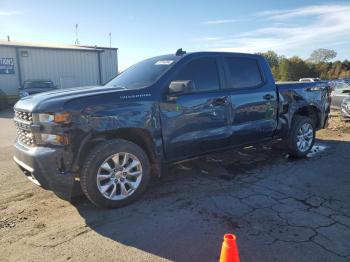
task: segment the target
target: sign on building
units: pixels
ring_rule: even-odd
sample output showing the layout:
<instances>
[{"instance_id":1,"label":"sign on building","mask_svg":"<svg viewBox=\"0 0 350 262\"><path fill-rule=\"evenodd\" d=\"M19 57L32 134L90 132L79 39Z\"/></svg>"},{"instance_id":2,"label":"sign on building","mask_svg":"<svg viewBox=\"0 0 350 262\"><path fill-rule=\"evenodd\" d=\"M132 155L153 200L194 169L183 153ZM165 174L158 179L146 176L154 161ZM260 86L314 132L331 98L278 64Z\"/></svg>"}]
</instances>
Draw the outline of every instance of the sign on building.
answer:
<instances>
[{"instance_id":1,"label":"sign on building","mask_svg":"<svg viewBox=\"0 0 350 262\"><path fill-rule=\"evenodd\" d=\"M14 59L12 58L0 58L0 74L13 74L15 73L14 66Z\"/></svg>"}]
</instances>

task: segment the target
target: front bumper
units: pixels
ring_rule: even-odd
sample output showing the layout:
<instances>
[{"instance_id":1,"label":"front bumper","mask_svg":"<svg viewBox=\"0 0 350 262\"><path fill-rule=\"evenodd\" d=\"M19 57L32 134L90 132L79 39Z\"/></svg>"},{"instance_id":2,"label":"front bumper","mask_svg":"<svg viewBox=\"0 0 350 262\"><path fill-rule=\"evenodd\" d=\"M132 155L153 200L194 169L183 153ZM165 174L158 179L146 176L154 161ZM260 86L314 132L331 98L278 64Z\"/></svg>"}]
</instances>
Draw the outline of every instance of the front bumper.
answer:
<instances>
[{"instance_id":1,"label":"front bumper","mask_svg":"<svg viewBox=\"0 0 350 262\"><path fill-rule=\"evenodd\" d=\"M14 152L14 160L19 167L26 176L30 180L36 184L41 186L46 189L51 190L57 195L62 198L69 201L78 194L77 189L78 184L75 180L75 176L73 173L62 171L60 164L63 158L63 149L59 148L37 147L27 147L16 141Z\"/></svg>"}]
</instances>

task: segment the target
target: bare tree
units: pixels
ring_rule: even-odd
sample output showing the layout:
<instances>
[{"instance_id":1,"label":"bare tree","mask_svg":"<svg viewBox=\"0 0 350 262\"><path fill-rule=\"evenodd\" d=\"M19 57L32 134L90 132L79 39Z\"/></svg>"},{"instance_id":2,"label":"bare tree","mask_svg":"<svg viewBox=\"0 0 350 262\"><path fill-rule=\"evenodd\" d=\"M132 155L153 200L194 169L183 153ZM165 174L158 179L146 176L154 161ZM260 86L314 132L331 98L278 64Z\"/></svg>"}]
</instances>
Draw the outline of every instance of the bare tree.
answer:
<instances>
[{"instance_id":1,"label":"bare tree","mask_svg":"<svg viewBox=\"0 0 350 262\"><path fill-rule=\"evenodd\" d=\"M311 53L311 54L309 59L307 60L314 63L325 62L326 62L336 57L338 53L333 50L329 49L320 48L315 50Z\"/></svg>"}]
</instances>

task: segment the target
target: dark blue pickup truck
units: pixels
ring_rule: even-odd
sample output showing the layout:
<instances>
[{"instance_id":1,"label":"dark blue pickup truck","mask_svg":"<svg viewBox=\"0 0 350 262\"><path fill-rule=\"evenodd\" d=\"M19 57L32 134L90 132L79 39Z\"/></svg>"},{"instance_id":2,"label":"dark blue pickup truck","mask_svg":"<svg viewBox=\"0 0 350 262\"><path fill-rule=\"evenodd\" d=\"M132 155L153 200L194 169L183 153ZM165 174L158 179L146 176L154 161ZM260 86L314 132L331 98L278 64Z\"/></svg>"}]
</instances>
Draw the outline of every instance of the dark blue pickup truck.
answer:
<instances>
[{"instance_id":1,"label":"dark blue pickup truck","mask_svg":"<svg viewBox=\"0 0 350 262\"><path fill-rule=\"evenodd\" d=\"M315 139L315 131L325 127L330 109L330 88L323 83L309 83L275 84L274 80L267 62L262 56L249 54L206 52L188 53L178 50L177 54L155 57L139 62L103 86L85 87L47 92L23 98L14 106L18 137L15 144L14 159L25 175L34 182L67 198L71 198L80 187L85 195L97 206L113 208L127 204L139 196L145 190L152 175L159 176L168 164L214 152L281 138L285 140L286 148L294 157L303 157L310 151Z\"/></svg>"}]
</instances>

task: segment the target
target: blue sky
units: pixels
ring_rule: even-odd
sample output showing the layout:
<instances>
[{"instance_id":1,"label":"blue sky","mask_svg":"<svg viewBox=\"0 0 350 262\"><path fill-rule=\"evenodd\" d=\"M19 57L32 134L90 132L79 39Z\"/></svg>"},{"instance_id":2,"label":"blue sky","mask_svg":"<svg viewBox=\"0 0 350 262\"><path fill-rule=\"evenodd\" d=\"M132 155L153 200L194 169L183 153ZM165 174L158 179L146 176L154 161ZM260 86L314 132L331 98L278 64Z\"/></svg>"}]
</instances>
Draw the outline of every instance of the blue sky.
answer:
<instances>
[{"instance_id":1,"label":"blue sky","mask_svg":"<svg viewBox=\"0 0 350 262\"><path fill-rule=\"evenodd\" d=\"M339 2L306 0L282 1L278 0L264 1L253 0L239 1L228 0L214 1L150 0L140 1L95 1L91 0L79 1L68 0L46 1L34 1L0 0L0 39L5 39L8 34L13 41L23 41L74 44L75 38L75 23L79 24L79 40L81 44L109 46L109 32L112 32L112 47L119 47L119 56L120 70L138 61L148 57L172 52L181 47L188 51L212 50L221 51L253 52L273 50L280 54L288 56L297 55L306 59L315 48L330 48L338 52L337 59L350 59L350 1Z\"/></svg>"}]
</instances>

